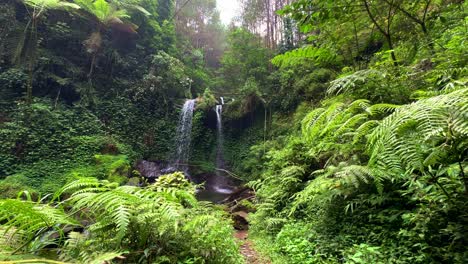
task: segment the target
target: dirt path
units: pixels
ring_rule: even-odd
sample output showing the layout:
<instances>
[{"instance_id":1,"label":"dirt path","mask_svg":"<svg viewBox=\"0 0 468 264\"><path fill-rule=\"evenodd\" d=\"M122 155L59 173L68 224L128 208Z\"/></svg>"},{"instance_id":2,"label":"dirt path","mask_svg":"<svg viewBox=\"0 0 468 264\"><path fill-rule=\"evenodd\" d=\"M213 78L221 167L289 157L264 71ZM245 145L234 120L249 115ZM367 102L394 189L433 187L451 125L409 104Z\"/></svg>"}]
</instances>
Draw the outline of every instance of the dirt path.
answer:
<instances>
[{"instance_id":1,"label":"dirt path","mask_svg":"<svg viewBox=\"0 0 468 264\"><path fill-rule=\"evenodd\" d=\"M272 263L268 261L261 257L255 250L252 246L252 242L248 240L248 231L244 230L240 230L235 233L235 237L242 242L241 249L241 253L244 257L247 264L269 264Z\"/></svg>"}]
</instances>

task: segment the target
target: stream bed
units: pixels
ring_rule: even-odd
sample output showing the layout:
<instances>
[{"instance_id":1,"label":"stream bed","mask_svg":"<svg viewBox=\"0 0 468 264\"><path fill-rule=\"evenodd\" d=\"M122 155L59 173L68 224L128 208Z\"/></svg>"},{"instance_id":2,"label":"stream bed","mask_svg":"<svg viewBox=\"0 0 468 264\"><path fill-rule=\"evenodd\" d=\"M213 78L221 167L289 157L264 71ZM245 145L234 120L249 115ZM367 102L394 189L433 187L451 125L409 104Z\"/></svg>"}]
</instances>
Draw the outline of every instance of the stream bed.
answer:
<instances>
[{"instance_id":1,"label":"stream bed","mask_svg":"<svg viewBox=\"0 0 468 264\"><path fill-rule=\"evenodd\" d=\"M238 187L242 183L239 181L231 178L227 176L213 173L207 173L196 175L191 177L191 180L196 184L204 184L203 187L198 189L196 195L197 199L203 201L209 201L215 203L220 203L234 193Z\"/></svg>"}]
</instances>

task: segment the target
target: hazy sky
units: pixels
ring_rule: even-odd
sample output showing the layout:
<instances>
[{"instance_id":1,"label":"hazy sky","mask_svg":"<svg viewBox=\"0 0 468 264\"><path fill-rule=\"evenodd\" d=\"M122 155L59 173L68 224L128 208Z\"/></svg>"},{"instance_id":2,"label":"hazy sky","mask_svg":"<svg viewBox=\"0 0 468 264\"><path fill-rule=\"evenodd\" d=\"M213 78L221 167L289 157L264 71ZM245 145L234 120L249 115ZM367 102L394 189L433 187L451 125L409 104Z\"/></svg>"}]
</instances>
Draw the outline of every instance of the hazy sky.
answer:
<instances>
[{"instance_id":1,"label":"hazy sky","mask_svg":"<svg viewBox=\"0 0 468 264\"><path fill-rule=\"evenodd\" d=\"M217 0L217 7L220 12L222 22L226 25L230 23L232 18L236 16L239 10L239 4L238 0Z\"/></svg>"}]
</instances>

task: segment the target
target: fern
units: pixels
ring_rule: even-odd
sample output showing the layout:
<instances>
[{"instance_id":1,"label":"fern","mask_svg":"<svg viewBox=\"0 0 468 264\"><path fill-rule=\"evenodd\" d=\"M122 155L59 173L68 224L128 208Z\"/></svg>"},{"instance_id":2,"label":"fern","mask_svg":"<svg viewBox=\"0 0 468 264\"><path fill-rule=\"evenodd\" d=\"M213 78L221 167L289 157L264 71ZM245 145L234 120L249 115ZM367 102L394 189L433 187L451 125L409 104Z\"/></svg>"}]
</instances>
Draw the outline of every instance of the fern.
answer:
<instances>
[{"instance_id":1,"label":"fern","mask_svg":"<svg viewBox=\"0 0 468 264\"><path fill-rule=\"evenodd\" d=\"M400 107L400 105L390 104L376 104L367 108L366 110L370 115L374 115L387 114L391 113Z\"/></svg>"},{"instance_id":2,"label":"fern","mask_svg":"<svg viewBox=\"0 0 468 264\"><path fill-rule=\"evenodd\" d=\"M385 79L385 74L376 70L370 69L365 70L357 71L351 74L338 78L330 83L330 85L327 90L327 94L331 95L335 95L345 93L347 93L351 91L359 85L362 85L368 81L371 77L374 81L375 79L380 80Z\"/></svg>"},{"instance_id":3,"label":"fern","mask_svg":"<svg viewBox=\"0 0 468 264\"><path fill-rule=\"evenodd\" d=\"M125 251L104 252L97 250L91 250L84 245L90 244L89 237L81 233L75 232L69 232L65 245L60 256L61 260L69 262L77 262L76 258L72 258L69 256L79 256L80 261L77 263L107 263L112 260L116 258L122 259L124 254L129 253Z\"/></svg>"},{"instance_id":4,"label":"fern","mask_svg":"<svg viewBox=\"0 0 468 264\"><path fill-rule=\"evenodd\" d=\"M309 155L316 157L319 161L323 158L327 159L326 164L343 156L351 155L353 151L357 150L356 146L349 145L357 132L363 132L360 130L356 130L360 127L368 120L370 114L368 110L370 107L369 101L365 100L357 100L347 105L341 102L333 103L327 108L318 108L307 115L302 122L302 137L309 147L310 145ZM373 126L365 127L371 129Z\"/></svg>"},{"instance_id":5,"label":"fern","mask_svg":"<svg viewBox=\"0 0 468 264\"><path fill-rule=\"evenodd\" d=\"M122 243L124 237L128 236L129 226L133 218L137 218L140 212L149 212L142 216L149 219L148 213L157 214L158 216L171 221L175 221L179 216L178 211L181 207L179 199L169 190L155 192L150 189L143 189L131 186L122 186L118 187L104 182L97 182L91 179L82 179L71 183L64 187L63 190L70 191L81 187L81 189L72 194L66 201L73 205L74 210L91 209L90 215L97 221L89 228L96 232L114 232L117 234L112 238L117 245ZM191 197L187 193L184 197Z\"/></svg>"},{"instance_id":6,"label":"fern","mask_svg":"<svg viewBox=\"0 0 468 264\"><path fill-rule=\"evenodd\" d=\"M107 260L117 257L124 257L141 261L147 258L161 257L162 250L169 251L179 250L184 251L183 247L189 247L195 256L203 256L209 259L220 259L219 263L231 262L236 255L231 252L237 247L231 239L226 239L226 232L230 232L229 225L220 220L220 215L212 213L214 208L206 207L201 209L193 194L193 185L188 184L187 179L176 173L160 178L154 185L143 188L131 186L118 186L105 181L99 181L87 178L81 179L64 186L59 196L66 194L70 196L63 203L71 205L74 211L83 212L85 217L92 221L87 229L90 233L84 234L74 233L70 235L62 254L62 259L78 261L82 263L93 263L93 261L102 261L101 256L105 256ZM172 262L175 262L186 253L181 252L170 256ZM214 247L217 243L232 253L227 254ZM208 241L203 240L205 236L211 237ZM121 248L128 249L128 253L123 252ZM218 235L221 229L224 236ZM145 252L144 254L131 252Z\"/></svg>"},{"instance_id":7,"label":"fern","mask_svg":"<svg viewBox=\"0 0 468 264\"><path fill-rule=\"evenodd\" d=\"M9 233L10 236L25 242L24 247L50 230L53 231L62 236L64 235L63 229L70 226L79 226L78 222L71 218L60 208L37 202L17 200L10 199L0 200L0 221L5 228L4 234ZM48 243L47 241L43 241L41 242ZM9 232L11 229L13 232Z\"/></svg>"},{"instance_id":8,"label":"fern","mask_svg":"<svg viewBox=\"0 0 468 264\"><path fill-rule=\"evenodd\" d=\"M333 179L322 175L309 182L305 188L301 191L293 195L293 200L291 208L289 211L289 215L291 215L304 206L313 204L317 200L321 199L326 200L330 200L331 196L331 192L330 191L336 183Z\"/></svg>"},{"instance_id":9,"label":"fern","mask_svg":"<svg viewBox=\"0 0 468 264\"><path fill-rule=\"evenodd\" d=\"M457 148L460 142L466 142L468 135L468 89L465 88L443 95L421 100L412 104L399 108L391 115L383 120L370 136L368 144L368 150L371 155L369 165L380 170L386 170L396 177L410 174L415 171L424 172L426 167L432 165L440 163L442 157L449 155L451 149Z\"/></svg>"},{"instance_id":10,"label":"fern","mask_svg":"<svg viewBox=\"0 0 468 264\"><path fill-rule=\"evenodd\" d=\"M272 59L271 63L278 67L287 67L292 66L301 62L305 60L311 60L318 66L323 66L331 64L337 60L337 54L335 50L330 48L322 47L306 46L278 55Z\"/></svg>"},{"instance_id":11,"label":"fern","mask_svg":"<svg viewBox=\"0 0 468 264\"><path fill-rule=\"evenodd\" d=\"M456 80L451 80L444 84L444 85L441 89L429 90L418 90L414 92L411 96L412 98L419 99L426 99L432 97L441 95L448 94L455 91L466 88L468 84L468 79L465 77L464 79Z\"/></svg>"}]
</instances>

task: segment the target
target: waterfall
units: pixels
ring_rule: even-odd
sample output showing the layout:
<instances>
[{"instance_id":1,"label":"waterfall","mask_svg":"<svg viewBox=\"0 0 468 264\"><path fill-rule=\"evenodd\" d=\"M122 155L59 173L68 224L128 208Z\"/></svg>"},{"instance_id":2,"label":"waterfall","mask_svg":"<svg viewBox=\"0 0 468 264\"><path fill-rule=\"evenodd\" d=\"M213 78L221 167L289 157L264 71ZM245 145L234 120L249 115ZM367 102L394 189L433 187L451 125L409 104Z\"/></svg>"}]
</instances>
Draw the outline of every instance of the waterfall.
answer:
<instances>
[{"instance_id":1,"label":"waterfall","mask_svg":"<svg viewBox=\"0 0 468 264\"><path fill-rule=\"evenodd\" d=\"M191 135L192 125L193 113L195 106L195 99L191 99L186 101L183 106L182 111L180 115L179 123L177 128L176 141L176 146L173 161L173 166L177 169L187 171L188 167L187 165L189 157L190 151Z\"/></svg>"},{"instance_id":2,"label":"waterfall","mask_svg":"<svg viewBox=\"0 0 468 264\"><path fill-rule=\"evenodd\" d=\"M222 114L224 102L224 98L220 97L221 104L216 106L215 111L216 109L217 123L217 137L216 160L216 178L214 179L213 186L214 190L219 193L232 193L232 189L229 187L228 180L222 170L225 169L224 152L224 140L222 122Z\"/></svg>"},{"instance_id":3,"label":"waterfall","mask_svg":"<svg viewBox=\"0 0 468 264\"><path fill-rule=\"evenodd\" d=\"M215 107L217 118L217 139L216 160L216 167L219 169L224 169L224 150L223 146L224 144L224 140L222 126L222 113L224 101L222 96L221 99L222 104L220 105L216 105L216 109ZM219 171L217 171L217 174L219 174Z\"/></svg>"}]
</instances>

